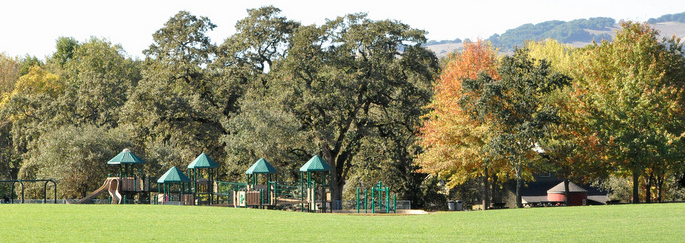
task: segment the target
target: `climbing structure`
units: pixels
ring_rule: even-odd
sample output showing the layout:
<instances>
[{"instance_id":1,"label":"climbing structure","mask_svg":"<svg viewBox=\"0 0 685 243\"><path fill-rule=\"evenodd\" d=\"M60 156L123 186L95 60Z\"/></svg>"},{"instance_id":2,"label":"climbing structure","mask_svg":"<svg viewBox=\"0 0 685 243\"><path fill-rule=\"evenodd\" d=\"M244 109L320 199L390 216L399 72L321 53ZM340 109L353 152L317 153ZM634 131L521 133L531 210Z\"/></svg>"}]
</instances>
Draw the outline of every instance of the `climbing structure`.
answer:
<instances>
[{"instance_id":1,"label":"climbing structure","mask_svg":"<svg viewBox=\"0 0 685 243\"><path fill-rule=\"evenodd\" d=\"M306 203L306 207L302 207L303 211L318 212L325 212L329 207L331 186L330 183L330 172L332 169L327 162L317 155L315 155L304 165L300 168L301 188L303 189L302 196Z\"/></svg>"},{"instance_id":2,"label":"climbing structure","mask_svg":"<svg viewBox=\"0 0 685 243\"><path fill-rule=\"evenodd\" d=\"M360 192L360 188L357 188L357 194L356 205L357 213L360 213L363 209L364 213L368 213L370 207L371 213L385 213L396 212L396 194L394 194L391 202L390 197L390 189L388 186L384 186L380 180L377 185L373 186L371 189L370 196L368 189L364 189L363 198Z\"/></svg>"},{"instance_id":3,"label":"climbing structure","mask_svg":"<svg viewBox=\"0 0 685 243\"><path fill-rule=\"evenodd\" d=\"M194 193L194 198L198 200L198 204L207 204L211 205L215 203L216 187L215 183L217 171L219 167L219 165L203 152L190 164L188 166L189 172L192 182L192 189Z\"/></svg>"},{"instance_id":4,"label":"climbing structure","mask_svg":"<svg viewBox=\"0 0 685 243\"><path fill-rule=\"evenodd\" d=\"M174 166L157 180L158 186L158 193L155 202L159 204L167 204L190 205L195 205L194 198L194 192L190 188L191 179L189 178Z\"/></svg>"},{"instance_id":5,"label":"climbing structure","mask_svg":"<svg viewBox=\"0 0 685 243\"><path fill-rule=\"evenodd\" d=\"M247 182L246 190L238 192L237 194L239 206L256 206L263 207L274 206L276 205L275 186L273 183L277 183L277 175L278 171L266 160L261 158L253 164L246 172ZM259 178L260 174L263 178L260 182Z\"/></svg>"},{"instance_id":6,"label":"climbing structure","mask_svg":"<svg viewBox=\"0 0 685 243\"><path fill-rule=\"evenodd\" d=\"M149 201L149 177L148 179L143 171L142 165L146 162L127 149L125 149L109 161L108 160L107 165L112 165L119 166L118 180L110 179L110 182L117 181L118 191L122 194L119 199L119 203L131 203L133 199L137 197L140 202Z\"/></svg>"},{"instance_id":7,"label":"climbing structure","mask_svg":"<svg viewBox=\"0 0 685 243\"><path fill-rule=\"evenodd\" d=\"M106 163L108 165L119 166L118 174L108 176L102 186L89 195L76 203L90 203L92 199L105 192L109 192L111 204L130 203L147 203L149 200L149 179L142 170L142 165L146 162L127 149L125 149Z\"/></svg>"}]
</instances>

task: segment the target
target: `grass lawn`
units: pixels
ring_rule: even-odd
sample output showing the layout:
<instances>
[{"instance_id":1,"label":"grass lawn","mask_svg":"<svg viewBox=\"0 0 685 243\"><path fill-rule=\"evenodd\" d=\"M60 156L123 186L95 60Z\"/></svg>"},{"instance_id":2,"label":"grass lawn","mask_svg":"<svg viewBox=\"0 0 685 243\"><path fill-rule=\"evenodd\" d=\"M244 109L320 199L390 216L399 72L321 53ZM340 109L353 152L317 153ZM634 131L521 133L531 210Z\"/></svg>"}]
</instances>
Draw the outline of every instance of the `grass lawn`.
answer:
<instances>
[{"instance_id":1,"label":"grass lawn","mask_svg":"<svg viewBox=\"0 0 685 243\"><path fill-rule=\"evenodd\" d=\"M200 242L217 241L221 242L324 241L367 242L371 241L478 242L544 241L549 242L640 242L648 241L681 242L685 239L685 203L621 205L498 210L469 212L446 212L423 215L365 216L350 214L319 214L266 210L213 207L136 205L46 205L30 204L0 205L0 239L4 242L32 242L41 241L74 242L92 241L139 242Z\"/></svg>"}]
</instances>

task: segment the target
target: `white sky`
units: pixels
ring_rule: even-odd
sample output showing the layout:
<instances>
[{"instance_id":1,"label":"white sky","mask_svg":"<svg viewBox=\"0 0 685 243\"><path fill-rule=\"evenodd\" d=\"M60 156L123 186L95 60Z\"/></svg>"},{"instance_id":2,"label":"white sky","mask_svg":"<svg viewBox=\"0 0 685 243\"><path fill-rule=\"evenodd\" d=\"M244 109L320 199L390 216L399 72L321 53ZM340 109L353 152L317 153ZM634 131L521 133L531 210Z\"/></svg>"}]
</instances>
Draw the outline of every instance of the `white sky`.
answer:
<instances>
[{"instance_id":1,"label":"white sky","mask_svg":"<svg viewBox=\"0 0 685 243\"><path fill-rule=\"evenodd\" d=\"M350 13L367 12L370 19L396 19L413 27L428 31L428 39L437 40L461 38L487 38L493 34L498 34L526 23L537 23L550 20L569 20L593 17L611 17L617 20L645 21L662 15L685 12L685 0L486 0L455 0L385 1L363 0L328 1L293 0L289 1L273 0L269 1L259 0L225 1L207 0L173 0L161 1L139 0L123 0L111 1L83 0L38 1L34 0L10 0L0 4L0 51L13 56L33 55L42 58L55 52L55 40L61 36L73 37L80 41L85 41L91 36L108 38L111 42L121 44L130 56L143 58L142 51L152 43L152 34L163 26L167 20L181 10L186 10L197 16L205 16L218 26L209 34L213 42L221 43L235 31L234 26L237 21L247 16L246 9L269 5L273 5L281 9L285 17L306 24L321 24L330 19Z\"/></svg>"}]
</instances>

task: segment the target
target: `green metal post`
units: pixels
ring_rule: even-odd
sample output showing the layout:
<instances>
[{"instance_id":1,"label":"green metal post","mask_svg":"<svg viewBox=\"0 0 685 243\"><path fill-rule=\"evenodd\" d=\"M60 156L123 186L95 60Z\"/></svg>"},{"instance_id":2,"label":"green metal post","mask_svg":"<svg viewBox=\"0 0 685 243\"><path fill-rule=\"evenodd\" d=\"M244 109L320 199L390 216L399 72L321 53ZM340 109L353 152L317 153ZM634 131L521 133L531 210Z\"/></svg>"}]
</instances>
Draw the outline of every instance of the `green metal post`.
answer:
<instances>
[{"instance_id":1,"label":"green metal post","mask_svg":"<svg viewBox=\"0 0 685 243\"><path fill-rule=\"evenodd\" d=\"M378 207L380 208L378 208L381 213L382 211L382 202L384 201L382 196L382 192L383 192L381 187L379 186L379 189L376 191L379 193L378 196ZM380 181L379 184L380 185Z\"/></svg>"},{"instance_id":2,"label":"green metal post","mask_svg":"<svg viewBox=\"0 0 685 243\"><path fill-rule=\"evenodd\" d=\"M382 196L382 192L383 192L380 187L378 191L379 194L378 197L379 204L378 202L379 210L380 211L382 212L382 202L384 201Z\"/></svg>"},{"instance_id":3,"label":"green metal post","mask_svg":"<svg viewBox=\"0 0 685 243\"><path fill-rule=\"evenodd\" d=\"M393 199L393 213L396 213L396 203L397 201L396 194L394 194Z\"/></svg>"},{"instance_id":4,"label":"green metal post","mask_svg":"<svg viewBox=\"0 0 685 243\"><path fill-rule=\"evenodd\" d=\"M375 195L375 187L372 187L371 195L372 195L371 199L371 203L372 213L375 213L375 203L374 205L375 199L374 201Z\"/></svg>"},{"instance_id":5,"label":"green metal post","mask_svg":"<svg viewBox=\"0 0 685 243\"><path fill-rule=\"evenodd\" d=\"M368 189L365 189L365 193L364 202L365 213L368 213L368 201L367 203L368 195Z\"/></svg>"},{"instance_id":6,"label":"green metal post","mask_svg":"<svg viewBox=\"0 0 685 243\"><path fill-rule=\"evenodd\" d=\"M357 211L358 215L360 211L359 204L360 200L359 199L359 193L360 189L358 188L357 187L356 196L356 203Z\"/></svg>"},{"instance_id":7,"label":"green metal post","mask_svg":"<svg viewBox=\"0 0 685 243\"><path fill-rule=\"evenodd\" d=\"M387 199L386 208L386 213L389 213L390 209L390 201L389 194L389 190L386 186L386 201Z\"/></svg>"}]
</instances>

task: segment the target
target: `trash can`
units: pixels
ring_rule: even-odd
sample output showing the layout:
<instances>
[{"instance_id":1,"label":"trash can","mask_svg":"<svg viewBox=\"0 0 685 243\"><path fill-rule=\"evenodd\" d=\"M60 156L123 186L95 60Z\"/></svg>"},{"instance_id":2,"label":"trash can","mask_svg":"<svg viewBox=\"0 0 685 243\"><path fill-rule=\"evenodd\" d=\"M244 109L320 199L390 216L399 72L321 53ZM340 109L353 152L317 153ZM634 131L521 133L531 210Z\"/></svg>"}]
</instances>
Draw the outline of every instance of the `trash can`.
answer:
<instances>
[{"instance_id":1,"label":"trash can","mask_svg":"<svg viewBox=\"0 0 685 243\"><path fill-rule=\"evenodd\" d=\"M456 207L456 202L451 200L450 199L447 203L449 212L450 211L454 211L457 210Z\"/></svg>"},{"instance_id":2,"label":"trash can","mask_svg":"<svg viewBox=\"0 0 685 243\"><path fill-rule=\"evenodd\" d=\"M463 211L463 202L459 200L456 200L455 202L456 206L456 210L459 211Z\"/></svg>"}]
</instances>

